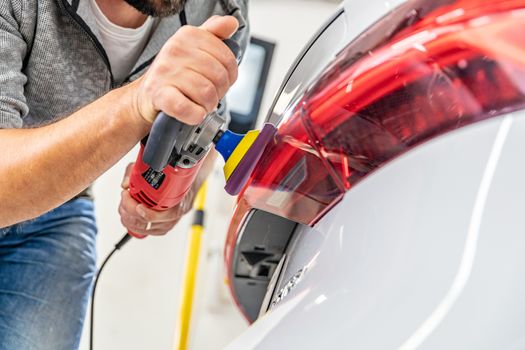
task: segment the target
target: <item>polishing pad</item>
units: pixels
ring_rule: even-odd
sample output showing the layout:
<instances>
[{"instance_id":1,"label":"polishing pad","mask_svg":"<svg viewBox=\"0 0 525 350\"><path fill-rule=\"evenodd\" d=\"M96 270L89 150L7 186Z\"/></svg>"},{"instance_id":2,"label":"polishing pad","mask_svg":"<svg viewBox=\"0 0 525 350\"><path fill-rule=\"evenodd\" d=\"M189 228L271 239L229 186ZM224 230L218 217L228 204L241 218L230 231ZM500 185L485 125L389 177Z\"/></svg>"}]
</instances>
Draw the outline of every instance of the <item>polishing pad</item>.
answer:
<instances>
[{"instance_id":1,"label":"polishing pad","mask_svg":"<svg viewBox=\"0 0 525 350\"><path fill-rule=\"evenodd\" d=\"M225 191L231 195L237 195L247 182L257 163L262 155L265 148L272 139L277 130L273 124L266 123L260 132L256 131L250 132L240 142L226 162L224 169L226 180Z\"/></svg>"}]
</instances>

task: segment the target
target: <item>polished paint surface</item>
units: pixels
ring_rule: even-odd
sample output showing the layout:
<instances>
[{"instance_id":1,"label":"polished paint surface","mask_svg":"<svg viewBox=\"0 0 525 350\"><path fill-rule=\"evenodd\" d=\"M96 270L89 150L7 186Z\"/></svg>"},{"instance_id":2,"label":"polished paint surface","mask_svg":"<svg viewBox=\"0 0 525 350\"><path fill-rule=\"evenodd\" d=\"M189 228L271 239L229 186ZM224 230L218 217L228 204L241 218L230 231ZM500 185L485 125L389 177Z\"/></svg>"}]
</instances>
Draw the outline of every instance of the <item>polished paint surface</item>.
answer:
<instances>
[{"instance_id":1,"label":"polished paint surface","mask_svg":"<svg viewBox=\"0 0 525 350\"><path fill-rule=\"evenodd\" d=\"M438 138L395 160L348 192L343 200L313 228L301 226L287 253L289 257L276 290L280 289L300 268L309 267L304 277L287 296L227 349L324 348L382 349L444 349L516 349L524 346L521 328L525 321L525 278L521 277L525 259L521 248L525 243L525 217L520 213L525 204L525 167L518 160L525 145L525 113L518 113L479 123Z\"/></svg>"},{"instance_id":2,"label":"polished paint surface","mask_svg":"<svg viewBox=\"0 0 525 350\"><path fill-rule=\"evenodd\" d=\"M519 249L525 242L525 217L519 213L525 202L524 166L518 161L525 146L525 126L523 73L525 66L522 52L524 4L522 0L485 2L476 0L394 1L373 1L360 13L358 1L345 1L345 17L355 19L355 25L338 26L352 42L306 92L271 118L280 121L276 141L264 156L247 190L241 195L231 226L225 256L230 267L237 236L245 227L246 214L255 207L301 223L286 252L287 257L269 303L271 309L227 349L334 348L375 349L517 349L525 347L519 326L525 323L525 304L520 300L525 291L525 279L519 277L525 260ZM285 87L277 102L295 100ZM369 28L372 21L401 3L400 7ZM355 36L368 27L366 35Z\"/></svg>"}]
</instances>

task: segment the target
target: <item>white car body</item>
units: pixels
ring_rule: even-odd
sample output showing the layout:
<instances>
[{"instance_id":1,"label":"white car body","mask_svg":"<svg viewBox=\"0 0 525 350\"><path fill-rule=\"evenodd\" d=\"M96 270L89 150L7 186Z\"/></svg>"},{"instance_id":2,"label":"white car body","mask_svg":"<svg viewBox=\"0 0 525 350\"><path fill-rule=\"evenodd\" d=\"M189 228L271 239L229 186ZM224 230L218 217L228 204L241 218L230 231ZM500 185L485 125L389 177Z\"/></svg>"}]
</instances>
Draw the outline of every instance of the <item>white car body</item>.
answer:
<instances>
[{"instance_id":1,"label":"white car body","mask_svg":"<svg viewBox=\"0 0 525 350\"><path fill-rule=\"evenodd\" d=\"M525 298L524 255L525 239L525 166L521 160L525 145L525 111L514 111L443 134L399 156L351 188L337 204L313 226L299 224L295 226L271 281L266 288L266 295L258 318L249 329L231 344L227 350L265 349L525 349ZM322 39L310 45L311 55L306 55L283 91L273 110L274 116L283 113L286 107L340 50L374 22L403 1L368 1L364 4L358 0L345 2L340 16L332 20Z\"/></svg>"}]
</instances>

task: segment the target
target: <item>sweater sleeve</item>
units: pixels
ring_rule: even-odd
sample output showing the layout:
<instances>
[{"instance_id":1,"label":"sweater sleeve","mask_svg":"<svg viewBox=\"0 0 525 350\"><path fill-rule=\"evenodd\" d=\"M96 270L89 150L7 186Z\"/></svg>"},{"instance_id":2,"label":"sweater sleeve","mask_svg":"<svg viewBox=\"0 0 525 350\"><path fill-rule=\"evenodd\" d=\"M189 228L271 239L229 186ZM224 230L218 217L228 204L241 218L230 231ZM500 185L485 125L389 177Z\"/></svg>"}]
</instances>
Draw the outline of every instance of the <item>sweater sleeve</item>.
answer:
<instances>
[{"instance_id":1,"label":"sweater sleeve","mask_svg":"<svg viewBox=\"0 0 525 350\"><path fill-rule=\"evenodd\" d=\"M5 128L21 128L23 124L23 118L28 112L28 108L24 94L24 89L27 79L23 71L23 64L27 50L27 45L20 31L20 23L17 18L17 14L22 15L21 2L2 1L0 8L0 129Z\"/></svg>"},{"instance_id":2,"label":"sweater sleeve","mask_svg":"<svg viewBox=\"0 0 525 350\"><path fill-rule=\"evenodd\" d=\"M237 6L233 6L233 11L232 15L236 17L239 22L239 29L234 38L240 45L244 52L249 42L250 34L249 20L248 13L248 4L249 0L229 0L230 3L233 3ZM227 2L228 0L222 0Z\"/></svg>"}]
</instances>

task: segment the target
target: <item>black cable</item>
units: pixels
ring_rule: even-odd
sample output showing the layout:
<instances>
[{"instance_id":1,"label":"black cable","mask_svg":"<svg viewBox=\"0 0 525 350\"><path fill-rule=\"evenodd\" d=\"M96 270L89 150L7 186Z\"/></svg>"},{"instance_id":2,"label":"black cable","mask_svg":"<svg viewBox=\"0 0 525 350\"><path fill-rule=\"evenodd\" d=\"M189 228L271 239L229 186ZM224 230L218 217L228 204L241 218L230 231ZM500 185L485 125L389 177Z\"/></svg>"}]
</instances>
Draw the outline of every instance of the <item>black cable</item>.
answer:
<instances>
[{"instance_id":1,"label":"black cable","mask_svg":"<svg viewBox=\"0 0 525 350\"><path fill-rule=\"evenodd\" d=\"M122 238L115 246L114 248L104 260L102 264L95 277L93 288L91 294L90 320L90 334L89 349L92 350L94 349L93 345L94 339L94 327L95 295L98 282L100 276L105 266L112 256L119 250L131 239L130 235L126 233ZM185 9L185 3L179 15L181 26L187 25L187 19Z\"/></svg>"},{"instance_id":2,"label":"black cable","mask_svg":"<svg viewBox=\"0 0 525 350\"><path fill-rule=\"evenodd\" d=\"M119 250L131 239L130 235L126 233L107 256L104 260L102 264L95 277L93 288L91 294L90 320L90 334L89 349L93 350L94 334L94 327L95 295L97 286L99 278L105 266L110 259L114 254L115 252Z\"/></svg>"}]
</instances>

